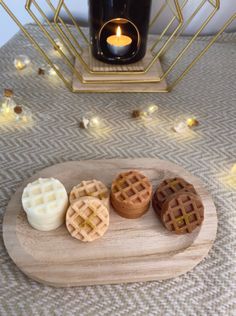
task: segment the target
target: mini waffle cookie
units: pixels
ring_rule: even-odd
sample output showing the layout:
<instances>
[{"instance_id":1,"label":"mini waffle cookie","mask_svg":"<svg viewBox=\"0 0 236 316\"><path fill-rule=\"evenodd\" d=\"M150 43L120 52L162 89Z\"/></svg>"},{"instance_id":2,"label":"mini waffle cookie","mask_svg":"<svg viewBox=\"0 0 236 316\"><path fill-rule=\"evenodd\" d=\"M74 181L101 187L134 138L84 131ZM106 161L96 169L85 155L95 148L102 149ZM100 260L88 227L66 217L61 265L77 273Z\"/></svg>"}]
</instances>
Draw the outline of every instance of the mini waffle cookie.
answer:
<instances>
[{"instance_id":1,"label":"mini waffle cookie","mask_svg":"<svg viewBox=\"0 0 236 316\"><path fill-rule=\"evenodd\" d=\"M114 208L117 212L120 215L127 218L137 218L144 214L148 209L151 197L152 191L152 186L147 177L136 171L130 171L119 174L117 178L113 181L111 191L111 201Z\"/></svg>"},{"instance_id":2,"label":"mini waffle cookie","mask_svg":"<svg viewBox=\"0 0 236 316\"><path fill-rule=\"evenodd\" d=\"M126 206L122 206L118 203L116 203L116 201L111 200L113 207L117 213L121 216L125 218L134 219L140 217L146 213L148 211L150 203L148 201L147 205L140 208L129 209L128 213L127 211L127 207Z\"/></svg>"},{"instance_id":3,"label":"mini waffle cookie","mask_svg":"<svg viewBox=\"0 0 236 316\"><path fill-rule=\"evenodd\" d=\"M159 206L161 208L166 199L172 195L173 194L178 192L183 191L191 192L196 194L196 192L194 186L183 179L178 177L174 177L176 178L172 178L164 180L158 187L154 195L154 198Z\"/></svg>"},{"instance_id":4,"label":"mini waffle cookie","mask_svg":"<svg viewBox=\"0 0 236 316\"><path fill-rule=\"evenodd\" d=\"M81 197L72 204L67 211L66 216L66 226L71 236L84 242L90 242L95 240L103 236L107 230L109 225L109 214L108 210L104 205L100 199L92 197Z\"/></svg>"},{"instance_id":5,"label":"mini waffle cookie","mask_svg":"<svg viewBox=\"0 0 236 316\"><path fill-rule=\"evenodd\" d=\"M109 208L109 203L110 197L108 188L101 181L95 180L89 180L87 181L82 181L81 183L74 187L70 193L69 200L71 204L77 199L81 197L87 196L96 197L102 201L107 208Z\"/></svg>"},{"instance_id":6,"label":"mini waffle cookie","mask_svg":"<svg viewBox=\"0 0 236 316\"><path fill-rule=\"evenodd\" d=\"M204 218L204 207L201 200L199 196L190 192L181 191L181 192L176 193L171 196L164 202L161 213L161 219L163 224L168 230L176 233L177 234L181 234L190 233L202 223Z\"/></svg>"}]
</instances>

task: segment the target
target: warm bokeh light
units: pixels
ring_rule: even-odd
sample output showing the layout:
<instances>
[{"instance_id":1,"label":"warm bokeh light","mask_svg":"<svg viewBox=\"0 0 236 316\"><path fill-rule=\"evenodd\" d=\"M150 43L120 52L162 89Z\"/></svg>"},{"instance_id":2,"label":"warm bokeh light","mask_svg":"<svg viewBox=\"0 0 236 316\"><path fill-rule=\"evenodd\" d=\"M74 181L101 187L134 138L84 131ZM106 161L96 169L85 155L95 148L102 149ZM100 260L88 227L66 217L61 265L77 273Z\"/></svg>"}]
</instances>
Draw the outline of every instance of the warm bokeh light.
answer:
<instances>
[{"instance_id":1,"label":"warm bokeh light","mask_svg":"<svg viewBox=\"0 0 236 316\"><path fill-rule=\"evenodd\" d=\"M228 168L228 171L222 171L218 176L219 179L221 183L225 185L228 189L232 189L235 190L236 188L236 164L235 162L231 168Z\"/></svg>"},{"instance_id":2,"label":"warm bokeh light","mask_svg":"<svg viewBox=\"0 0 236 316\"><path fill-rule=\"evenodd\" d=\"M195 117L191 117L187 119L187 123L188 127L192 128L193 127L198 125L200 123L198 121Z\"/></svg>"},{"instance_id":3,"label":"warm bokeh light","mask_svg":"<svg viewBox=\"0 0 236 316\"><path fill-rule=\"evenodd\" d=\"M0 102L0 127L4 129L10 128L29 127L33 125L32 112L28 109L19 105L16 104L15 99L11 98L3 98Z\"/></svg>"},{"instance_id":4,"label":"warm bokeh light","mask_svg":"<svg viewBox=\"0 0 236 316\"><path fill-rule=\"evenodd\" d=\"M175 132L180 133L185 133L189 131L189 126L188 126L186 118L184 118L180 117L175 120L173 128Z\"/></svg>"},{"instance_id":5,"label":"warm bokeh light","mask_svg":"<svg viewBox=\"0 0 236 316\"><path fill-rule=\"evenodd\" d=\"M132 116L132 117L136 118L140 118L147 119L149 120L154 118L157 111L158 111L159 107L157 105L153 104L148 104L150 105L145 106L139 110L134 110Z\"/></svg>"},{"instance_id":6,"label":"warm bokeh light","mask_svg":"<svg viewBox=\"0 0 236 316\"><path fill-rule=\"evenodd\" d=\"M234 173L236 177L236 162L232 167L231 170L231 172L233 175Z\"/></svg>"},{"instance_id":7,"label":"warm bokeh light","mask_svg":"<svg viewBox=\"0 0 236 316\"><path fill-rule=\"evenodd\" d=\"M26 67L30 65L31 61L29 57L25 55L20 55L16 57L14 61L14 65L17 70L22 70L26 68Z\"/></svg>"},{"instance_id":8,"label":"warm bokeh light","mask_svg":"<svg viewBox=\"0 0 236 316\"><path fill-rule=\"evenodd\" d=\"M95 116L96 117L92 117L90 120L89 124L91 128L97 128L101 127L102 123L101 125L101 121L99 117Z\"/></svg>"},{"instance_id":9,"label":"warm bokeh light","mask_svg":"<svg viewBox=\"0 0 236 316\"><path fill-rule=\"evenodd\" d=\"M153 114L158 111L158 106L154 104L150 104L152 105L149 105L147 111L149 114Z\"/></svg>"},{"instance_id":10,"label":"warm bokeh light","mask_svg":"<svg viewBox=\"0 0 236 316\"><path fill-rule=\"evenodd\" d=\"M49 73L50 76L56 76L57 74L57 73L54 68L50 68L48 73ZM55 65L54 67L58 69L57 65L56 67Z\"/></svg>"}]
</instances>

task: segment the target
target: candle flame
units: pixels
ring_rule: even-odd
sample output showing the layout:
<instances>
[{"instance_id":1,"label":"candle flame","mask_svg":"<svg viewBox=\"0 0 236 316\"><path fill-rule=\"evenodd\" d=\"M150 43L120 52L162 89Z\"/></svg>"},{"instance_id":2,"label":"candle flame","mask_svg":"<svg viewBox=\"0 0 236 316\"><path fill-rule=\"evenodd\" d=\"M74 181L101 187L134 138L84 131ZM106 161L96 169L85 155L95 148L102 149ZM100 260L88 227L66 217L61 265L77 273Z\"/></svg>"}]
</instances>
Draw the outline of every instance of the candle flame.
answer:
<instances>
[{"instance_id":1,"label":"candle flame","mask_svg":"<svg viewBox=\"0 0 236 316\"><path fill-rule=\"evenodd\" d=\"M122 33L121 32L121 27L119 26L118 25L116 33L117 37L120 37Z\"/></svg>"}]
</instances>

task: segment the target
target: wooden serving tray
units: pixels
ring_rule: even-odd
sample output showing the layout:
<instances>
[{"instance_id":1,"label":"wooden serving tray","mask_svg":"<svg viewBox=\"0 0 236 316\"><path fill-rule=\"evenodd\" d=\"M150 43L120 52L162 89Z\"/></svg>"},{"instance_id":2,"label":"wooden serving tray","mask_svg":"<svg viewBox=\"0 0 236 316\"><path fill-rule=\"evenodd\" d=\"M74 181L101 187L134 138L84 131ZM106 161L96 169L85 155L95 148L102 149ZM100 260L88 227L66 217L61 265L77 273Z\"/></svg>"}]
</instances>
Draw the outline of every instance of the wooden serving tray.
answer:
<instances>
[{"instance_id":1,"label":"wooden serving tray","mask_svg":"<svg viewBox=\"0 0 236 316\"><path fill-rule=\"evenodd\" d=\"M46 284L59 287L144 281L169 279L185 273L193 268L207 255L216 237L217 225L217 218L215 206L210 195L204 188L200 181L181 167L166 161L155 159L130 159L124 160L117 160L77 161L63 163L44 169L25 181L12 197L7 207L3 224L3 235L6 248L10 256L17 266L27 275L33 279ZM82 180L97 178L110 186L113 179L119 172L136 169L147 175L155 188L163 179L177 175L182 177L194 185L201 197L205 208L205 219L202 226L189 235L176 235L167 231L162 225L152 208L141 218L133 220L125 219L116 214L111 207L110 213L110 226L103 238L91 243L83 243L71 237L64 226L50 232L40 232L30 227L21 206L21 195L26 184L40 177L55 177L63 183L68 191Z\"/></svg>"}]
</instances>

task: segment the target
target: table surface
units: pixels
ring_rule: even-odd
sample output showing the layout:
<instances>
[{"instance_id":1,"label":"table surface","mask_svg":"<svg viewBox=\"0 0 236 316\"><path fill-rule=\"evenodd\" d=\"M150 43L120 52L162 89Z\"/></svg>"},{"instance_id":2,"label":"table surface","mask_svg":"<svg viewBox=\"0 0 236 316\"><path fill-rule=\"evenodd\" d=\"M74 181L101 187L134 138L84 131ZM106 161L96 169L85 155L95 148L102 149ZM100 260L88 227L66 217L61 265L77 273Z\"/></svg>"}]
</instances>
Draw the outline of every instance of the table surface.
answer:
<instances>
[{"instance_id":1,"label":"table surface","mask_svg":"<svg viewBox=\"0 0 236 316\"><path fill-rule=\"evenodd\" d=\"M149 157L169 160L182 166L200 178L213 196L217 209L219 223L216 241L207 258L189 273L169 281L56 289L42 285L29 279L21 273L11 260L5 250L1 234L0 243L0 315L7 315L180 315L233 315L236 309L235 300L235 245L236 235L235 222L236 180L229 172L236 159L236 92L235 88L236 64L236 34L223 35L214 46L174 91L168 94L71 94L59 80L37 75L37 68L45 64L22 34L17 34L13 39L0 49L0 90L11 87L34 114L34 124L30 127L0 126L0 229L2 233L2 221L5 208L11 196L24 179L41 169L56 163L72 160ZM107 122L107 131L98 135L78 128L78 121L89 111L99 113ZM201 124L193 132L183 135L173 133L171 127L175 118L183 114L196 115ZM131 118L130 113L139 106L153 102L159 105L158 117L148 124ZM13 66L14 57L19 54L26 54L34 61L31 70L18 73ZM47 48L47 44L34 25L26 26L38 38L38 42ZM199 48L205 43L206 37L198 41Z\"/></svg>"}]
</instances>

